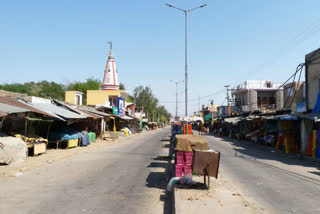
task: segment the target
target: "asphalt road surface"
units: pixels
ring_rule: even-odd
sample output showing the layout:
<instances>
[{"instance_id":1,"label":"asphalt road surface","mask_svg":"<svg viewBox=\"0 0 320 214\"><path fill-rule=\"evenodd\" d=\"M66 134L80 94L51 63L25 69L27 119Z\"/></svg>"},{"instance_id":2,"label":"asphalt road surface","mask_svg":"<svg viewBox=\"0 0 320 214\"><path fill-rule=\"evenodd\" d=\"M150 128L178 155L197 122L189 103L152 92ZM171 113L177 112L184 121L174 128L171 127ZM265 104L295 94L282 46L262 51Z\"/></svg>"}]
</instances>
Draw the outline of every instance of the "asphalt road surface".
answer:
<instances>
[{"instance_id":1,"label":"asphalt road surface","mask_svg":"<svg viewBox=\"0 0 320 214\"><path fill-rule=\"evenodd\" d=\"M6 213L10 214L21 213L39 214L48 213L66 213L70 214L91 213L164 213L164 207L161 194L165 187L166 181L163 175L163 171L165 167L165 163L159 158L159 154L163 153L165 138L168 136L169 128L154 131L143 136L138 136L120 143L97 150L82 153L65 160L48 164L40 168L27 172L21 176L12 178L0 184L0 213Z\"/></svg>"},{"instance_id":2,"label":"asphalt road surface","mask_svg":"<svg viewBox=\"0 0 320 214\"><path fill-rule=\"evenodd\" d=\"M239 188L251 201L256 202L261 208L261 213L299 213L309 214L320 213L320 180L319 165L311 162L292 159L284 156L283 154L276 151L271 147L253 144L254 143L218 138L211 136L206 136L209 142L209 147L221 152L221 157L220 168L221 172L227 175L226 177L231 180L235 187ZM311 170L302 170L307 168Z\"/></svg>"}]
</instances>

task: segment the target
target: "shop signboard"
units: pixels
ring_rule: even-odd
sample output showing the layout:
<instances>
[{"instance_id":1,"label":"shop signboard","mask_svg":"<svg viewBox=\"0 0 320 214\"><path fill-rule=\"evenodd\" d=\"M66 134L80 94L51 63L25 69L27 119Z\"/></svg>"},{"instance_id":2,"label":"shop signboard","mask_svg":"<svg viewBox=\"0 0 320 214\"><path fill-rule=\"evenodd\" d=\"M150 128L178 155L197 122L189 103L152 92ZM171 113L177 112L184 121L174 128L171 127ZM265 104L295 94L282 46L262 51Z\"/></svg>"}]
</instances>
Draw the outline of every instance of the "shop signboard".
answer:
<instances>
[{"instance_id":1,"label":"shop signboard","mask_svg":"<svg viewBox=\"0 0 320 214\"><path fill-rule=\"evenodd\" d=\"M141 131L142 129L142 119L140 119L140 124L139 122L140 128Z\"/></svg>"},{"instance_id":2,"label":"shop signboard","mask_svg":"<svg viewBox=\"0 0 320 214\"><path fill-rule=\"evenodd\" d=\"M118 115L118 107L114 106L112 108L112 114L114 115Z\"/></svg>"},{"instance_id":3,"label":"shop signboard","mask_svg":"<svg viewBox=\"0 0 320 214\"><path fill-rule=\"evenodd\" d=\"M300 102L302 103L293 103L292 106L292 112L294 113L296 112L301 113L306 111L306 107L305 102Z\"/></svg>"},{"instance_id":4,"label":"shop signboard","mask_svg":"<svg viewBox=\"0 0 320 214\"><path fill-rule=\"evenodd\" d=\"M125 106L124 99L120 97L118 97L118 114L121 115L125 115Z\"/></svg>"}]
</instances>

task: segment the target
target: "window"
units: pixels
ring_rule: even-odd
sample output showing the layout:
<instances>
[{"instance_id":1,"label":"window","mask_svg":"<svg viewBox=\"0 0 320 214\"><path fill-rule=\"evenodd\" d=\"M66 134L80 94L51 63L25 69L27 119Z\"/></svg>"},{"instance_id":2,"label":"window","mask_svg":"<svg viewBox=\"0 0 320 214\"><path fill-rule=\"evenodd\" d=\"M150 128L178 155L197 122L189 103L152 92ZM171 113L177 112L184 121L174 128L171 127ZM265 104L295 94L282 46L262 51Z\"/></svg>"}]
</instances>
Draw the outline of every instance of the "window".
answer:
<instances>
[{"instance_id":1,"label":"window","mask_svg":"<svg viewBox=\"0 0 320 214\"><path fill-rule=\"evenodd\" d=\"M271 88L271 82L267 82L266 86L268 87L266 88Z\"/></svg>"}]
</instances>

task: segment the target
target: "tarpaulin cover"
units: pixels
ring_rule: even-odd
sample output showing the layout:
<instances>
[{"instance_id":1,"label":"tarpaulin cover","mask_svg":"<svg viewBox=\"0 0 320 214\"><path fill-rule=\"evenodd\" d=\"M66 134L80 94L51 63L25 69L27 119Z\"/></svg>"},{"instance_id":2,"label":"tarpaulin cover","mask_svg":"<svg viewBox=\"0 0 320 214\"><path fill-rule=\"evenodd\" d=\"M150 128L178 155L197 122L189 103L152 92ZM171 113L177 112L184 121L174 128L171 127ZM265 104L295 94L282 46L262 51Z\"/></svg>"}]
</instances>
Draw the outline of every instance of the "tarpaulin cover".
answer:
<instances>
[{"instance_id":1,"label":"tarpaulin cover","mask_svg":"<svg viewBox=\"0 0 320 214\"><path fill-rule=\"evenodd\" d=\"M77 133L79 137L79 145L82 146L87 146L88 144L87 140L86 139L85 135L80 132Z\"/></svg>"},{"instance_id":2,"label":"tarpaulin cover","mask_svg":"<svg viewBox=\"0 0 320 214\"><path fill-rule=\"evenodd\" d=\"M85 140L83 144L83 146L86 146L90 144L90 138L88 134L88 132L84 131L82 131L81 134L84 135Z\"/></svg>"},{"instance_id":3,"label":"tarpaulin cover","mask_svg":"<svg viewBox=\"0 0 320 214\"><path fill-rule=\"evenodd\" d=\"M317 99L316 103L312 111L312 113L315 113L320 112L320 90L317 97Z\"/></svg>"},{"instance_id":4,"label":"tarpaulin cover","mask_svg":"<svg viewBox=\"0 0 320 214\"><path fill-rule=\"evenodd\" d=\"M79 137L76 131L71 130L69 129L65 129L67 130L53 131L51 132L49 136L49 139L52 140L60 140L64 141L67 140L78 139Z\"/></svg>"},{"instance_id":5,"label":"tarpaulin cover","mask_svg":"<svg viewBox=\"0 0 320 214\"><path fill-rule=\"evenodd\" d=\"M191 152L195 149L202 150L207 150L209 149L208 145L208 141L201 136L195 135L176 135L176 144L175 149L176 151Z\"/></svg>"},{"instance_id":6,"label":"tarpaulin cover","mask_svg":"<svg viewBox=\"0 0 320 214\"><path fill-rule=\"evenodd\" d=\"M90 142L95 141L96 137L96 134L93 132L88 132L88 134L90 138Z\"/></svg>"},{"instance_id":7,"label":"tarpaulin cover","mask_svg":"<svg viewBox=\"0 0 320 214\"><path fill-rule=\"evenodd\" d=\"M47 145L48 141L48 140L43 138L39 136L34 136L36 135L28 137L27 137L23 135L19 134L14 134L15 137L19 138L25 142L36 143L41 143L45 142Z\"/></svg>"},{"instance_id":8,"label":"tarpaulin cover","mask_svg":"<svg viewBox=\"0 0 320 214\"><path fill-rule=\"evenodd\" d=\"M292 115L285 115L281 117L280 116L280 120L298 120L298 118L296 116Z\"/></svg>"}]
</instances>

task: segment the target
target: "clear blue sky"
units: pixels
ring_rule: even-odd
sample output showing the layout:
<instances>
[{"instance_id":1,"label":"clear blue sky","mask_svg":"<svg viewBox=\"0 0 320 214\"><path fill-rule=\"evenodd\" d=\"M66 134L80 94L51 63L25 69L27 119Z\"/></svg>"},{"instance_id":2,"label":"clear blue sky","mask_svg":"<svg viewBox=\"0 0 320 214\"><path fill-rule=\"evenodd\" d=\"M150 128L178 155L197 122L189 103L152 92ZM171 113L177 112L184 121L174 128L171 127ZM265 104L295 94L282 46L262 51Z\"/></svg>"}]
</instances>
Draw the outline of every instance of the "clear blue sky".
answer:
<instances>
[{"instance_id":1,"label":"clear blue sky","mask_svg":"<svg viewBox=\"0 0 320 214\"><path fill-rule=\"evenodd\" d=\"M207 104L210 99L214 98L216 103L223 104L224 93L211 97L203 97L224 89L224 85L229 84L233 86L247 79L267 79L279 82L284 81L294 72L297 64L304 61L305 54L320 47L320 26L320 0L270 0L266 1L248 0L166 0L121 0L115 1L99 0L57 0L53 1L33 0L2 0L0 4L0 83L8 83L45 80L65 83L75 81L83 81L89 77L102 78L108 53L107 41L112 40L120 80L130 92L138 85L150 85L162 104L173 113L175 112L175 85L168 80L176 81L184 79L184 14L174 9L166 7L165 2L183 8L191 8L206 3L207 7L189 13L189 100L189 113L199 109L197 96L201 96L201 104ZM180 114L184 113L184 85L179 86Z\"/></svg>"}]
</instances>

